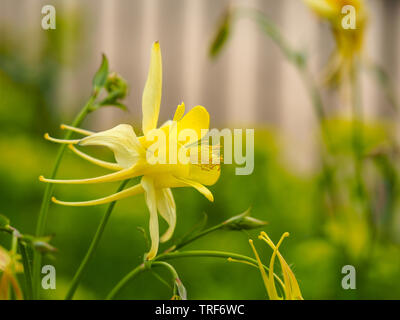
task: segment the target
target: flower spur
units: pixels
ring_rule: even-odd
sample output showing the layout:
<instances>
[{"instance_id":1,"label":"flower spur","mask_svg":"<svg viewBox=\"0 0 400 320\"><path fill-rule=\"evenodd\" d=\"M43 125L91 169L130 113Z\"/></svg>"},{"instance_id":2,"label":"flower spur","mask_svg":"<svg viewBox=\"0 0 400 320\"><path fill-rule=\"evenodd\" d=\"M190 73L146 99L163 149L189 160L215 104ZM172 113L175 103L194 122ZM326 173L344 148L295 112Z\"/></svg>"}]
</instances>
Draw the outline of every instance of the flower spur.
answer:
<instances>
[{"instance_id":1,"label":"flower spur","mask_svg":"<svg viewBox=\"0 0 400 320\"><path fill-rule=\"evenodd\" d=\"M85 136L81 139L67 140L55 139L46 134L45 139L58 143L68 144L70 149L77 155L92 163L115 172L99 177L75 180L46 179L42 175L39 180L50 183L71 184L88 184L119 181L141 176L140 183L117 193L96 200L77 202L66 202L51 198L55 203L68 206L87 206L104 204L143 193L150 213L150 221L149 225L151 241L151 247L145 258L152 259L157 255L159 241L164 242L170 239L174 231L176 223L176 207L171 188L182 187L193 187L205 196L208 200L213 201L213 195L205 185L212 185L218 180L220 173L220 157L214 152L215 148L203 143L202 139L207 133L209 126L209 115L206 109L201 106L194 107L185 115L185 107L183 103L177 107L173 120L157 128L158 119L161 100L162 82L162 63L159 42L154 42L152 50L149 71L142 99L142 111L143 115L142 126L143 136L137 137L132 127L127 124L121 124L109 130L96 133L62 124L60 129L69 130ZM75 145L84 146L94 145L107 147L114 153L115 163L101 160L93 157L76 148ZM160 239L157 210L168 224L168 229ZM188 161L180 161L181 157L176 155L189 154ZM186 138L183 142L179 139L182 135ZM166 161L157 161L161 159Z\"/></svg>"}]
</instances>

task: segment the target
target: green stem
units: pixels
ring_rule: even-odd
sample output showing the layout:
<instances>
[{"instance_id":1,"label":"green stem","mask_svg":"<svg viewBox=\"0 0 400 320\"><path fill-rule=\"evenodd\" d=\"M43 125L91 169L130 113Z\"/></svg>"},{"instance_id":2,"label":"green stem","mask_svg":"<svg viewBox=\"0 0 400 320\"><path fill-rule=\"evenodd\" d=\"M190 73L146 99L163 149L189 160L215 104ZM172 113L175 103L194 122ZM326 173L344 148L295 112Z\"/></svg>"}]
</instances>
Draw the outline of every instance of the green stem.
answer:
<instances>
[{"instance_id":1,"label":"green stem","mask_svg":"<svg viewBox=\"0 0 400 320\"><path fill-rule=\"evenodd\" d=\"M144 271L146 270L150 270L151 267L163 266L167 268L173 276L174 280L178 278L180 278L179 277L175 269L169 264L165 262L161 261L152 261L154 262L149 262L148 261L149 265L145 265L144 263L138 266L130 272L112 289L108 295L107 294L106 300L112 300L119 292L121 290L132 280Z\"/></svg>"},{"instance_id":2,"label":"green stem","mask_svg":"<svg viewBox=\"0 0 400 320\"><path fill-rule=\"evenodd\" d=\"M114 208L117 201L112 201L109 205L98 227L94 237L87 252L78 269L73 279L70 287L65 297L65 300L69 300L72 299L75 292L80 282L88 263L92 257L94 253L97 248L104 231L105 227ZM129 181L129 179L122 182L117 191L118 192L122 191L125 187Z\"/></svg>"},{"instance_id":3,"label":"green stem","mask_svg":"<svg viewBox=\"0 0 400 320\"><path fill-rule=\"evenodd\" d=\"M359 86L358 71L358 67L359 66L355 65L352 71L351 80L351 87L352 105L353 119L352 134L354 158L355 173L356 187L356 194L364 210L369 211L368 214L372 214L369 209L368 201L366 193L366 189L363 180L363 169L364 137L363 118L361 102L361 95Z\"/></svg>"},{"instance_id":4,"label":"green stem","mask_svg":"<svg viewBox=\"0 0 400 320\"><path fill-rule=\"evenodd\" d=\"M111 291L108 295L107 294L106 300L112 300L119 291L131 280L141 273L146 270L146 268L145 264L141 264L126 275Z\"/></svg>"},{"instance_id":5,"label":"green stem","mask_svg":"<svg viewBox=\"0 0 400 320\"><path fill-rule=\"evenodd\" d=\"M164 252L164 253L168 253L182 248L183 247L204 236L212 232L216 231L225 226L224 222L219 224L205 230L199 233L193 237L179 243L171 247Z\"/></svg>"},{"instance_id":6,"label":"green stem","mask_svg":"<svg viewBox=\"0 0 400 320\"><path fill-rule=\"evenodd\" d=\"M21 253L24 270L25 279L26 285L26 298L27 300L31 300L33 295L32 280L31 272L31 268L29 260L28 252L27 252L25 244L19 242L19 248Z\"/></svg>"},{"instance_id":7,"label":"green stem","mask_svg":"<svg viewBox=\"0 0 400 320\"><path fill-rule=\"evenodd\" d=\"M51 198L53 194L54 188L54 184L46 184L45 190L38 218L37 226L35 235L39 237L43 235L45 230L49 207ZM38 252L34 251L33 270L33 298L38 300L39 290L39 281L41 261L41 256ZM72 126L76 127L80 126L83 121L87 115L91 112L97 96L97 92L94 92L87 103L76 117L72 123ZM58 152L52 172L50 178L53 179L55 178L59 168L62 159L66 149L66 145L62 144L59 148ZM71 138L73 133L72 131L68 131L63 138L67 140Z\"/></svg>"},{"instance_id":8,"label":"green stem","mask_svg":"<svg viewBox=\"0 0 400 320\"><path fill-rule=\"evenodd\" d=\"M148 262L150 267L154 265L155 267L159 261L175 259L182 258L198 257L219 258L226 259L230 258L246 262L257 267L258 263L255 259L239 254L227 252L220 251L198 250L191 251L177 252L164 253L154 258L154 260ZM106 299L109 300L113 299L123 287L125 287L129 281L130 281L147 269L149 269L145 264L141 264L126 275L111 291L107 296ZM283 289L284 285L281 279L274 273L274 276ZM267 271L270 269L263 264L264 269Z\"/></svg>"}]
</instances>

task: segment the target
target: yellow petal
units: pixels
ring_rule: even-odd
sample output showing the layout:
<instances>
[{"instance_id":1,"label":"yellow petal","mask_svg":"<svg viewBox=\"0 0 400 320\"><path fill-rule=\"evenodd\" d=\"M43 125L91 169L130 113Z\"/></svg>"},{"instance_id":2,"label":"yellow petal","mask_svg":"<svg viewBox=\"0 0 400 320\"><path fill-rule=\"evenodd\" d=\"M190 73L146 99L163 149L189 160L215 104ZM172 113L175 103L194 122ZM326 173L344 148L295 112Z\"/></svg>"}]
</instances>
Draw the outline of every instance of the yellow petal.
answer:
<instances>
[{"instance_id":1,"label":"yellow petal","mask_svg":"<svg viewBox=\"0 0 400 320\"><path fill-rule=\"evenodd\" d=\"M143 167L140 162L130 168L125 169L106 175L93 178L83 179L72 179L68 180L54 179L48 179L42 176L39 177L39 180L43 182L61 184L91 184L98 183L113 182L135 177L141 175L143 171L141 171Z\"/></svg>"},{"instance_id":2,"label":"yellow petal","mask_svg":"<svg viewBox=\"0 0 400 320\"><path fill-rule=\"evenodd\" d=\"M142 125L143 133L146 134L151 130L156 128L157 126L158 119L161 101L162 89L162 63L161 52L160 47L158 42L155 42L152 48L150 65L147 79L143 93L142 100L142 112L143 116Z\"/></svg>"},{"instance_id":3,"label":"yellow petal","mask_svg":"<svg viewBox=\"0 0 400 320\"><path fill-rule=\"evenodd\" d=\"M210 190L200 183L187 179L182 178L180 177L176 177L177 180L181 182L184 186L189 186L194 188L204 195L209 201L213 202L214 200L214 198Z\"/></svg>"},{"instance_id":4,"label":"yellow petal","mask_svg":"<svg viewBox=\"0 0 400 320\"><path fill-rule=\"evenodd\" d=\"M81 151L74 147L74 145L68 145L68 146L75 154L84 159L92 163L104 168L112 170L117 170L115 171L121 170L124 168L118 165L118 164L105 161L95 158Z\"/></svg>"},{"instance_id":5,"label":"yellow petal","mask_svg":"<svg viewBox=\"0 0 400 320\"><path fill-rule=\"evenodd\" d=\"M147 260L151 260L157 255L159 243L159 231L157 210L156 195L153 179L145 176L142 177L141 183L145 192L145 199L149 210L150 216L149 227L151 242L151 247L149 252L147 253L146 258Z\"/></svg>"},{"instance_id":6,"label":"yellow petal","mask_svg":"<svg viewBox=\"0 0 400 320\"><path fill-rule=\"evenodd\" d=\"M11 260L10 256L7 250L0 246L0 271L5 271L6 267L7 267Z\"/></svg>"},{"instance_id":7,"label":"yellow petal","mask_svg":"<svg viewBox=\"0 0 400 320\"><path fill-rule=\"evenodd\" d=\"M50 141L53 142L63 144L77 144L82 140L80 139L69 140L63 139L59 139L51 137L48 133L45 133L44 136L45 139Z\"/></svg>"},{"instance_id":8,"label":"yellow petal","mask_svg":"<svg viewBox=\"0 0 400 320\"><path fill-rule=\"evenodd\" d=\"M63 124L61 124L60 127L63 130L67 130L71 131L87 136L89 136L95 133L95 132L90 131L78 128Z\"/></svg>"},{"instance_id":9,"label":"yellow petal","mask_svg":"<svg viewBox=\"0 0 400 320\"><path fill-rule=\"evenodd\" d=\"M185 129L189 129L193 130L196 134L197 139L191 139L187 141L185 145L189 145L202 139L207 132L209 128L209 114L207 110L202 106L196 106L190 110L177 124L178 136L180 131Z\"/></svg>"},{"instance_id":10,"label":"yellow petal","mask_svg":"<svg viewBox=\"0 0 400 320\"><path fill-rule=\"evenodd\" d=\"M143 155L144 151L132 127L126 124L121 124L109 130L99 132L84 138L80 142L81 146L94 145L109 147L114 153L115 159L120 166L124 168L128 168L135 164Z\"/></svg>"},{"instance_id":11,"label":"yellow petal","mask_svg":"<svg viewBox=\"0 0 400 320\"><path fill-rule=\"evenodd\" d=\"M190 165L189 179L200 183L208 186L212 185L216 183L220 176L220 171L221 167L220 162L220 156L213 153L213 148L206 145L198 145L200 146L191 147L189 148L190 152L190 156L192 165Z\"/></svg>"},{"instance_id":12,"label":"yellow petal","mask_svg":"<svg viewBox=\"0 0 400 320\"><path fill-rule=\"evenodd\" d=\"M181 120L182 116L183 117L185 110L185 105L182 101L182 104L178 105L178 106L175 112L173 119L173 121L177 121Z\"/></svg>"},{"instance_id":13,"label":"yellow petal","mask_svg":"<svg viewBox=\"0 0 400 320\"><path fill-rule=\"evenodd\" d=\"M57 200L57 199L53 197L52 200L54 203L66 206L88 206L99 205L109 203L114 201L119 200L132 196L145 192L141 184L137 184L137 185L131 187L127 189L111 195L106 197L94 200L78 202L68 202Z\"/></svg>"},{"instance_id":14,"label":"yellow petal","mask_svg":"<svg viewBox=\"0 0 400 320\"><path fill-rule=\"evenodd\" d=\"M168 224L168 228L166 232L160 237L160 242L165 242L169 240L172 236L176 225L176 207L172 192L170 188L164 188L162 189L157 189L156 192L157 208L159 212Z\"/></svg>"},{"instance_id":15,"label":"yellow petal","mask_svg":"<svg viewBox=\"0 0 400 320\"><path fill-rule=\"evenodd\" d=\"M323 18L330 19L335 17L340 11L339 12L336 8L335 10L335 5L331 1L323 0L304 0L305 3L318 15Z\"/></svg>"}]
</instances>

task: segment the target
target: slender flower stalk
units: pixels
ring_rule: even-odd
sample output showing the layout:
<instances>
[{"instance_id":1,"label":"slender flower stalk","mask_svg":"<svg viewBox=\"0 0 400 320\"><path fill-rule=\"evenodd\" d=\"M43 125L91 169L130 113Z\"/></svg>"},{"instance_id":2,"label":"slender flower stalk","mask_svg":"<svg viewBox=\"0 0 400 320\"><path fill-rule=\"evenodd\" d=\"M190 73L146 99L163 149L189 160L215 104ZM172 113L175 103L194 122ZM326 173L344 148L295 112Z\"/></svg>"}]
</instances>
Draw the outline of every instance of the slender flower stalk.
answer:
<instances>
[{"instance_id":1,"label":"slender flower stalk","mask_svg":"<svg viewBox=\"0 0 400 320\"><path fill-rule=\"evenodd\" d=\"M250 208L244 212L240 214L230 218L216 225L199 232L196 234L186 239L186 238L171 247L165 251L165 253L174 251L178 250L200 238L205 236L215 231L222 230L249 230L265 226L267 222L254 218L250 216Z\"/></svg>"},{"instance_id":2,"label":"slender flower stalk","mask_svg":"<svg viewBox=\"0 0 400 320\"><path fill-rule=\"evenodd\" d=\"M103 217L98 227L95 235L86 254L73 278L72 282L68 291L66 295L65 300L72 299L74 294L76 291L86 268L95 251L97 248L104 231L106 225L115 206L116 201L109 203L108 208ZM120 186L117 191L118 192L122 191L130 180L125 180Z\"/></svg>"},{"instance_id":3,"label":"slender flower stalk","mask_svg":"<svg viewBox=\"0 0 400 320\"><path fill-rule=\"evenodd\" d=\"M50 205L50 201L54 191L54 185L48 184L46 186L38 218L38 221L36 229L36 236L43 236L45 229L48 214L48 210ZM41 261L42 257L39 253L35 251L34 253L33 268L33 298L36 299L38 298L39 288L39 281ZM83 121L90 112L95 102L97 95L95 91L87 103L77 116L72 123L72 127L80 126ZM57 174L60 165L66 149L66 145L60 145L56 158L55 163L50 176L51 178L55 178ZM69 131L65 134L64 139L71 139L73 132Z\"/></svg>"},{"instance_id":4,"label":"slender flower stalk","mask_svg":"<svg viewBox=\"0 0 400 320\"><path fill-rule=\"evenodd\" d=\"M25 275L26 291L25 295L27 300L31 300L33 296L32 275L31 264L29 260L29 258L26 246L24 243L19 243L19 249L20 249L23 266L24 274Z\"/></svg>"},{"instance_id":5,"label":"slender flower stalk","mask_svg":"<svg viewBox=\"0 0 400 320\"><path fill-rule=\"evenodd\" d=\"M111 290L106 299L111 300L131 281L143 272L147 270L150 270L152 266L156 264L160 261L166 261L175 259L186 258L216 258L223 259L228 261L237 260L235 261L246 262L250 265L257 267L259 263L255 259L239 254L228 252L221 251L201 250L194 250L190 251L186 251L180 252L177 251L166 253L161 254L155 257L154 260L145 262L141 264L135 268L119 281L115 287ZM276 280L281 284L283 289L283 283L277 275L273 273ZM269 271L268 267L261 264L265 270Z\"/></svg>"}]
</instances>

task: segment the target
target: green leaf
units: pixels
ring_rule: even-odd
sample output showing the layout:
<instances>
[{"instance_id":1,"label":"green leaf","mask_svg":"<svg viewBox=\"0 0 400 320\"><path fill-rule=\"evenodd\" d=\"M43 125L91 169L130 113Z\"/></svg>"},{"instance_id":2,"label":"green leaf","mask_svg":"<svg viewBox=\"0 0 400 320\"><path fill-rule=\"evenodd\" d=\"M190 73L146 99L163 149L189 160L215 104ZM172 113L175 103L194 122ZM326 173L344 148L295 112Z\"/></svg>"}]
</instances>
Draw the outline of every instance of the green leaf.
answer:
<instances>
[{"instance_id":1,"label":"green leaf","mask_svg":"<svg viewBox=\"0 0 400 320\"><path fill-rule=\"evenodd\" d=\"M108 70L108 61L105 55L103 53L102 58L102 62L100 66L93 79L93 82L94 90L97 91L104 87L106 83L109 71Z\"/></svg>"},{"instance_id":2,"label":"green leaf","mask_svg":"<svg viewBox=\"0 0 400 320\"><path fill-rule=\"evenodd\" d=\"M232 20L231 11L228 9L221 20L219 27L210 47L209 53L211 57L215 57L219 54L229 38L231 31L231 26Z\"/></svg>"},{"instance_id":3,"label":"green leaf","mask_svg":"<svg viewBox=\"0 0 400 320\"><path fill-rule=\"evenodd\" d=\"M0 227L7 227L9 225L10 221L6 216L0 214Z\"/></svg>"}]
</instances>

